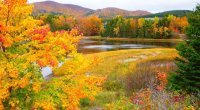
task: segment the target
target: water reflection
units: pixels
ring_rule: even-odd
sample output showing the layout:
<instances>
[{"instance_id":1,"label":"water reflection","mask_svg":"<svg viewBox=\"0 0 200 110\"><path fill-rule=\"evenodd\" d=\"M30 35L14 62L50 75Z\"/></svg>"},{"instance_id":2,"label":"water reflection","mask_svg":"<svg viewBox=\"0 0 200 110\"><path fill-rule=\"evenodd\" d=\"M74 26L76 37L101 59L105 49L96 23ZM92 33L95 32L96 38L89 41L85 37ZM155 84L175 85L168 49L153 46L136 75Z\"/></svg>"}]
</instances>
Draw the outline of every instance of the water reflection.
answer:
<instances>
[{"instance_id":1,"label":"water reflection","mask_svg":"<svg viewBox=\"0 0 200 110\"><path fill-rule=\"evenodd\" d=\"M79 44L78 51L81 53L87 54L88 53L94 53L108 51L114 50L131 49L137 49L154 48L159 48L157 47L162 48L163 46L163 48L167 47L168 48L172 48L176 47L177 43L173 42L151 42L147 41L149 42L141 41L116 41L100 40L96 40L84 39L82 40L81 40Z\"/></svg>"},{"instance_id":2,"label":"water reflection","mask_svg":"<svg viewBox=\"0 0 200 110\"><path fill-rule=\"evenodd\" d=\"M52 71L51 67L45 67L43 68L42 69L42 74L44 78L47 78L51 73L52 75Z\"/></svg>"},{"instance_id":3,"label":"water reflection","mask_svg":"<svg viewBox=\"0 0 200 110\"><path fill-rule=\"evenodd\" d=\"M47 66L47 67L42 68L42 74L45 79L48 79L49 77L50 74L51 76L52 72L53 72L51 67ZM64 63L62 62L60 63L59 63L58 67L62 66Z\"/></svg>"}]
</instances>

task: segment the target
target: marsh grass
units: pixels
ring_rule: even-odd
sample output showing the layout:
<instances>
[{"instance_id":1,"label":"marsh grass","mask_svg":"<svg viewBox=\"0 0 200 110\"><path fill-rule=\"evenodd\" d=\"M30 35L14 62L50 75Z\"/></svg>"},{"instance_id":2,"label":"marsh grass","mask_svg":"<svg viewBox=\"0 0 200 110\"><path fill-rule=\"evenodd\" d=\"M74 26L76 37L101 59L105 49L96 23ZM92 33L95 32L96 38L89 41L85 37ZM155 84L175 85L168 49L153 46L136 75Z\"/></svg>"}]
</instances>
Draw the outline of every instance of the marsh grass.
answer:
<instances>
[{"instance_id":1,"label":"marsh grass","mask_svg":"<svg viewBox=\"0 0 200 110\"><path fill-rule=\"evenodd\" d=\"M104 83L103 88L104 90L115 91L131 91L131 92L135 90L145 88L148 84L147 82L153 81L155 76L156 71L168 72L174 70L174 66L173 60L177 55L176 50L172 49L140 49L136 50L124 50L108 52L104 52L96 54L92 54L92 55L96 55L102 59L102 60L99 65L94 68L90 70L90 73L97 75L100 75L107 76L107 80Z\"/></svg>"},{"instance_id":2,"label":"marsh grass","mask_svg":"<svg viewBox=\"0 0 200 110\"><path fill-rule=\"evenodd\" d=\"M91 102L89 106L86 106L82 107L82 110L102 110L105 105L116 101L116 100L120 100L121 98L125 96L124 92L118 91L104 91L100 92L95 98L95 101Z\"/></svg>"},{"instance_id":3,"label":"marsh grass","mask_svg":"<svg viewBox=\"0 0 200 110\"><path fill-rule=\"evenodd\" d=\"M130 99L130 97L124 97L109 104L107 104L101 108L103 108L106 110L199 110L198 98L193 95L189 94L181 93L181 94L175 91L176 92L171 92L163 90L164 91L158 91L154 89L144 89L137 92L133 93L133 95Z\"/></svg>"},{"instance_id":4,"label":"marsh grass","mask_svg":"<svg viewBox=\"0 0 200 110\"><path fill-rule=\"evenodd\" d=\"M176 68L173 63L173 59L178 56L176 50L174 49L167 49L169 48L163 49L158 48L156 49L140 49L124 50L105 52L86 55L89 58L93 56L96 56L101 59L100 63L98 65L88 71L93 75L100 76L106 76L107 78L103 85L103 91L98 94L97 93L96 100L90 103L90 106L85 107L82 109L93 110L100 109L107 104L114 102L124 97L129 97L133 91L138 91L138 90L146 88L150 86L154 83L155 79L155 73L158 71L167 72L174 71Z\"/></svg>"},{"instance_id":5,"label":"marsh grass","mask_svg":"<svg viewBox=\"0 0 200 110\"><path fill-rule=\"evenodd\" d=\"M175 71L177 67L176 66L173 60L152 60L154 61L150 61L138 64L136 67L136 71L135 72L131 72L127 74L124 80L126 82L124 82L126 87L125 88L126 90L129 94L135 91L137 91L143 89L148 88L154 84L156 83L156 78L157 72L171 73L171 72Z\"/></svg>"},{"instance_id":6,"label":"marsh grass","mask_svg":"<svg viewBox=\"0 0 200 110\"><path fill-rule=\"evenodd\" d=\"M162 48L159 48L155 49L140 49L122 50L114 51L97 53L93 54L86 55L86 57L91 58L92 56L96 56L100 58L101 60L101 62L96 66L91 69L90 68L90 73L97 75L103 75L103 76L112 74L116 74L117 76L122 75L128 73L128 71L132 72L135 71L136 67L137 64L150 61L157 60L163 60L167 59L168 60L173 60L176 56L177 58L177 51L174 49ZM126 59L135 59L129 62L124 62L128 60Z\"/></svg>"}]
</instances>

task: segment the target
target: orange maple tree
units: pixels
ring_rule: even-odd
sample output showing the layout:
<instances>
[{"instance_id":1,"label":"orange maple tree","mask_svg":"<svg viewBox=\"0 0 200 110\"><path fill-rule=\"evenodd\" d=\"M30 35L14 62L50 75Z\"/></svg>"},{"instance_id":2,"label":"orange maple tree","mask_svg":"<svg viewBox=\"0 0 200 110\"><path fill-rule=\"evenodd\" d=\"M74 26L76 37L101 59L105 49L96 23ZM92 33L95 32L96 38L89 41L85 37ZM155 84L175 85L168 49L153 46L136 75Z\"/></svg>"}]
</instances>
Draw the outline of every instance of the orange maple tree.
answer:
<instances>
[{"instance_id":1,"label":"orange maple tree","mask_svg":"<svg viewBox=\"0 0 200 110\"><path fill-rule=\"evenodd\" d=\"M103 24L102 25L102 20L96 16L91 16L87 17L78 19L77 27L79 31L83 33L83 35L90 36L99 35L100 32L102 28Z\"/></svg>"},{"instance_id":2,"label":"orange maple tree","mask_svg":"<svg viewBox=\"0 0 200 110\"><path fill-rule=\"evenodd\" d=\"M88 97L92 99L96 92L100 90L100 88L96 86L103 81L93 76L86 76L85 73L86 68L93 63L93 61L87 62L82 55L78 54L76 51L77 44L82 36L81 36L77 30L73 29L69 32L65 31L50 32L49 26L43 25L40 20L36 20L29 15L32 13L32 6L27 4L27 0L0 0L0 69L0 109L43 109L47 110L60 109L65 109L72 110L79 109L79 101L81 98ZM48 66L54 69L59 67L59 63L67 61L70 62L74 62L74 58L77 61L81 61L82 65L75 63L71 63L67 69L65 69L64 74L58 78L53 78L47 82L44 78L42 74L42 68ZM69 68L72 66L74 68Z\"/></svg>"},{"instance_id":3,"label":"orange maple tree","mask_svg":"<svg viewBox=\"0 0 200 110\"><path fill-rule=\"evenodd\" d=\"M179 33L184 33L186 28L189 24L186 16L182 17L178 17L171 15L170 16L169 14L168 19L170 22L169 29L174 32Z\"/></svg>"}]
</instances>

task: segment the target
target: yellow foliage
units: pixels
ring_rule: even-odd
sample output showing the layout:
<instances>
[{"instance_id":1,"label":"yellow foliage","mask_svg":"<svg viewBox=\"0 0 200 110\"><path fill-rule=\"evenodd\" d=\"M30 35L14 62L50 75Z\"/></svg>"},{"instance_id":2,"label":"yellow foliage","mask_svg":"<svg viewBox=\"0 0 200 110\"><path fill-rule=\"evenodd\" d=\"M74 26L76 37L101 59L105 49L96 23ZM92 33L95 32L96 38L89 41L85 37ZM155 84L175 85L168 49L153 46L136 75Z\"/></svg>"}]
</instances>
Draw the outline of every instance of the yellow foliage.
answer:
<instances>
[{"instance_id":1,"label":"yellow foliage","mask_svg":"<svg viewBox=\"0 0 200 110\"><path fill-rule=\"evenodd\" d=\"M32 86L34 92L38 93L41 89L41 83L39 82L37 83L33 83Z\"/></svg>"},{"instance_id":2,"label":"yellow foliage","mask_svg":"<svg viewBox=\"0 0 200 110\"><path fill-rule=\"evenodd\" d=\"M98 64L98 59L95 55L92 59L92 57L89 58L92 60L88 60L87 57L84 56L80 54L75 53L71 53L73 54L70 54L70 58L66 60L64 64L61 67L54 70L54 75L61 77L60 79L59 77L59 81L54 84L61 88L63 88L63 90L66 95L62 95L61 98L62 102L64 103L63 106L63 107L67 107L67 110L79 110L78 105L79 107L79 100L82 98L89 98L90 100L94 100L94 96L100 91L101 91L101 85L105 79L105 77L98 77L90 75L90 73L88 73L88 70L92 67ZM69 84L63 84L65 80L69 81ZM64 100L66 99L67 96L68 98L68 100Z\"/></svg>"},{"instance_id":3,"label":"yellow foliage","mask_svg":"<svg viewBox=\"0 0 200 110\"><path fill-rule=\"evenodd\" d=\"M4 38L3 46L5 47L9 47L12 46L13 42L13 39L10 35L6 34Z\"/></svg>"},{"instance_id":4,"label":"yellow foliage","mask_svg":"<svg viewBox=\"0 0 200 110\"><path fill-rule=\"evenodd\" d=\"M182 110L196 110L194 106L187 106L189 107L184 107L184 109Z\"/></svg>"},{"instance_id":5,"label":"yellow foliage","mask_svg":"<svg viewBox=\"0 0 200 110\"><path fill-rule=\"evenodd\" d=\"M82 37L76 29L74 29L68 32L66 31L50 32L49 26L43 25L41 21L37 20L30 16L32 12L32 5L27 5L26 0L0 0L0 61L0 109L6 107L9 109L36 109L53 110L62 107L63 109L74 110L79 109L79 102L81 98L87 97L94 101L94 96L97 92L101 90L100 85L103 82L104 78L100 78L92 76L88 76L85 74L91 66L97 63L89 60L76 52L77 44ZM49 81L44 81L44 79L41 72L41 68L48 66L58 72L54 73L60 76L58 78L54 78ZM59 71L59 63L64 61L66 61L65 67L61 67ZM94 61L98 58L94 57ZM63 20L65 18L58 18Z\"/></svg>"},{"instance_id":6,"label":"yellow foliage","mask_svg":"<svg viewBox=\"0 0 200 110\"><path fill-rule=\"evenodd\" d=\"M57 110L54 108L54 104L53 103L49 103L52 101L49 101L53 99L47 98L49 99L45 99L45 101L41 101L37 102L37 100L34 105L34 109L42 108L44 110ZM47 102L46 100L48 100Z\"/></svg>"},{"instance_id":7,"label":"yellow foliage","mask_svg":"<svg viewBox=\"0 0 200 110\"><path fill-rule=\"evenodd\" d=\"M143 27L144 23L145 23L145 19L144 18L140 18L138 21L138 25L139 27Z\"/></svg>"}]
</instances>

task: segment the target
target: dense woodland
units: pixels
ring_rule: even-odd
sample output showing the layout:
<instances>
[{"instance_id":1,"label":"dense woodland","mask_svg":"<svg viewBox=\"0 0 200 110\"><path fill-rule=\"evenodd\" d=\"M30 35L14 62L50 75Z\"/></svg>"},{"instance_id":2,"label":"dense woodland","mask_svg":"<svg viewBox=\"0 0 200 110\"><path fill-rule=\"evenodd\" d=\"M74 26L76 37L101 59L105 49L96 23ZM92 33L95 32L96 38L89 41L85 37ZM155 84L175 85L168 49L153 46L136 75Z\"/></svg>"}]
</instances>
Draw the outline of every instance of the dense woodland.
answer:
<instances>
[{"instance_id":1,"label":"dense woodland","mask_svg":"<svg viewBox=\"0 0 200 110\"><path fill-rule=\"evenodd\" d=\"M123 16L118 16L111 19L106 19L106 20L93 16L81 18L68 17L61 15L44 14L37 17L39 19L43 20L45 24L49 24L51 28L51 31L64 30L70 30L74 28L78 29L85 36L97 36L101 35L103 37L114 37L135 38L154 38L158 39L173 38L173 34L176 33L183 33L185 32L185 28L188 26L188 22L186 17L178 17L171 15L166 16L162 18L160 18L156 17L151 19L141 18L136 19L126 18L121 17Z\"/></svg>"},{"instance_id":2,"label":"dense woodland","mask_svg":"<svg viewBox=\"0 0 200 110\"><path fill-rule=\"evenodd\" d=\"M87 36L92 36L99 35L100 32L103 26L102 21L101 19L95 16L87 17L83 18L79 18L77 19L71 16L69 17L67 17L63 15L44 14L44 15L37 16L36 18L42 20L44 24L46 24L50 25L51 31L65 30L69 30L76 29L84 35Z\"/></svg>"},{"instance_id":3,"label":"dense woodland","mask_svg":"<svg viewBox=\"0 0 200 110\"><path fill-rule=\"evenodd\" d=\"M183 33L188 25L187 18L185 17L176 17L172 15L171 15L161 18L156 17L152 19L138 18L140 19L126 19L120 16L118 16L106 22L105 25L104 29L101 34L102 34L103 37L120 37L139 38L160 38L158 39L166 38L170 38L174 37L173 34L174 33Z\"/></svg>"}]
</instances>

